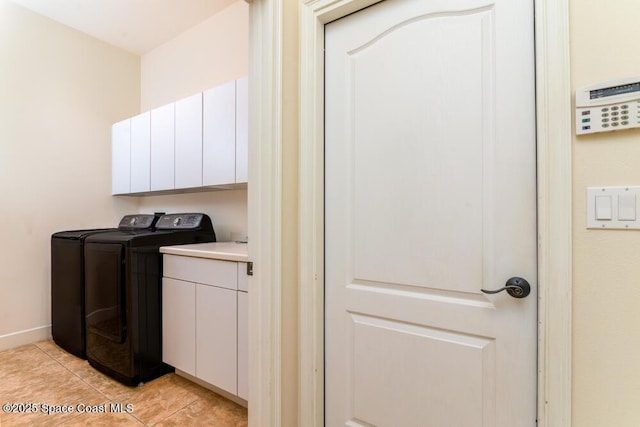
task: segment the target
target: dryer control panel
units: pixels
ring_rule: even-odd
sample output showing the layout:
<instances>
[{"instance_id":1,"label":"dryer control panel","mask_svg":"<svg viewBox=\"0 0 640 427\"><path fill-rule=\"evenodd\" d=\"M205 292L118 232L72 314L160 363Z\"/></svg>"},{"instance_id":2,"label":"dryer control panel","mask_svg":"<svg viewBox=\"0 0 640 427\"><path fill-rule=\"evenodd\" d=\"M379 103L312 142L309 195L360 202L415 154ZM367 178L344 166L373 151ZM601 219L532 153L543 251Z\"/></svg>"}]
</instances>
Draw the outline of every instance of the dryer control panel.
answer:
<instances>
[{"instance_id":1,"label":"dryer control panel","mask_svg":"<svg viewBox=\"0 0 640 427\"><path fill-rule=\"evenodd\" d=\"M123 230L132 230L151 229L155 223L156 216L151 214L134 214L132 215L125 215L121 220L118 226L118 229Z\"/></svg>"},{"instance_id":2,"label":"dryer control panel","mask_svg":"<svg viewBox=\"0 0 640 427\"><path fill-rule=\"evenodd\" d=\"M204 214L192 213L186 213L182 214L169 214L161 216L156 225L156 229L196 229L200 228L203 220Z\"/></svg>"}]
</instances>

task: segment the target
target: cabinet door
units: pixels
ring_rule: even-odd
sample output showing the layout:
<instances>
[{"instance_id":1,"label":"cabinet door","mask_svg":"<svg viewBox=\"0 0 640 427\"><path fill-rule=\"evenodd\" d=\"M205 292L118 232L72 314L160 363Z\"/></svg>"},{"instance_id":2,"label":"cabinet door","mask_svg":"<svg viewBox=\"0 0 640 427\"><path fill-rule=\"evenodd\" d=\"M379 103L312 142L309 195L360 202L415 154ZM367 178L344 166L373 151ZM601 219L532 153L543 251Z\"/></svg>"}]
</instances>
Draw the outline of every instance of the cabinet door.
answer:
<instances>
[{"instance_id":1,"label":"cabinet door","mask_svg":"<svg viewBox=\"0 0 640 427\"><path fill-rule=\"evenodd\" d=\"M248 263L244 262L237 262L237 290L247 292L248 290L248 278L247 271Z\"/></svg>"},{"instance_id":2,"label":"cabinet door","mask_svg":"<svg viewBox=\"0 0 640 427\"><path fill-rule=\"evenodd\" d=\"M248 374L248 292L238 292L238 365L238 384L237 395L243 399L248 400L249 389Z\"/></svg>"},{"instance_id":3,"label":"cabinet door","mask_svg":"<svg viewBox=\"0 0 640 427\"><path fill-rule=\"evenodd\" d=\"M191 375L196 375L196 356L195 352L196 346L196 299L194 283L167 278L163 278L162 283L162 325L163 329L162 358L164 362Z\"/></svg>"},{"instance_id":4,"label":"cabinet door","mask_svg":"<svg viewBox=\"0 0 640 427\"><path fill-rule=\"evenodd\" d=\"M131 144L130 139L131 125L130 118L116 123L112 127L112 194L126 194L130 193L130 150Z\"/></svg>"},{"instance_id":5,"label":"cabinet door","mask_svg":"<svg viewBox=\"0 0 640 427\"><path fill-rule=\"evenodd\" d=\"M213 385L233 394L237 394L237 291L198 284L196 288L196 358L197 362L196 371L197 377Z\"/></svg>"},{"instance_id":6,"label":"cabinet door","mask_svg":"<svg viewBox=\"0 0 640 427\"><path fill-rule=\"evenodd\" d=\"M175 103L175 188L190 188L202 186L202 93L180 100Z\"/></svg>"},{"instance_id":7,"label":"cabinet door","mask_svg":"<svg viewBox=\"0 0 640 427\"><path fill-rule=\"evenodd\" d=\"M148 192L150 188L150 112L146 112L131 118L131 193Z\"/></svg>"},{"instance_id":8,"label":"cabinet door","mask_svg":"<svg viewBox=\"0 0 640 427\"><path fill-rule=\"evenodd\" d=\"M175 133L175 105L173 103L157 108L151 111L151 191L164 190L169 190L174 188L174 163Z\"/></svg>"},{"instance_id":9,"label":"cabinet door","mask_svg":"<svg viewBox=\"0 0 640 427\"><path fill-rule=\"evenodd\" d=\"M249 105L248 90L248 77L236 80L236 175L235 179L237 183L246 183L248 180L248 109Z\"/></svg>"},{"instance_id":10,"label":"cabinet door","mask_svg":"<svg viewBox=\"0 0 640 427\"><path fill-rule=\"evenodd\" d=\"M211 185L230 184L235 182L236 152L236 85L235 80L215 88L203 92L203 185Z\"/></svg>"}]
</instances>

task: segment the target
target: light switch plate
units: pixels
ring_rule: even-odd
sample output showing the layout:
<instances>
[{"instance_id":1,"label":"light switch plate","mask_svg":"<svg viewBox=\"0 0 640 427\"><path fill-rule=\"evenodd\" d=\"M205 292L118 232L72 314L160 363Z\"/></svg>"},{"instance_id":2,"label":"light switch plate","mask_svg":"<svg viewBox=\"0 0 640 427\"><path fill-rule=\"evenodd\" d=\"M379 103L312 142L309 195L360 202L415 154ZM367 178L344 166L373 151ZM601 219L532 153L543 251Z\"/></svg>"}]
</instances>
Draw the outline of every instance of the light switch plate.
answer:
<instances>
[{"instance_id":1,"label":"light switch plate","mask_svg":"<svg viewBox=\"0 0 640 427\"><path fill-rule=\"evenodd\" d=\"M640 229L640 222L638 219L638 200L640 200L640 186L622 186L620 187L591 187L587 188L587 228L594 229L620 229L625 230Z\"/></svg>"}]
</instances>

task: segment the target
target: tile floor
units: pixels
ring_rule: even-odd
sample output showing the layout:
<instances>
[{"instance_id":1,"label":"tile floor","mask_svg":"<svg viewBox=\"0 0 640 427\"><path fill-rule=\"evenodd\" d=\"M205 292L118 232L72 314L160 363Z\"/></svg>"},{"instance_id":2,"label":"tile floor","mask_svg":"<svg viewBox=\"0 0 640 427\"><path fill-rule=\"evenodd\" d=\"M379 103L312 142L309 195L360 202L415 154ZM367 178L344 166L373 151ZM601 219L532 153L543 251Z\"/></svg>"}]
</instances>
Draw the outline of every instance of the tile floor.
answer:
<instances>
[{"instance_id":1,"label":"tile floor","mask_svg":"<svg viewBox=\"0 0 640 427\"><path fill-rule=\"evenodd\" d=\"M107 377L90 366L87 361L78 358L62 350L51 341L44 341L0 352L0 409L0 427L19 426L165 426L247 426L247 410L240 406L175 374L167 374L140 387L127 387ZM5 413L6 403L13 404L39 404L37 413ZM60 410L63 405L70 405L73 412L44 414L42 404L48 405L50 410ZM93 409L99 413L86 412L86 408ZM120 413L117 409L117 404L122 404Z\"/></svg>"}]
</instances>

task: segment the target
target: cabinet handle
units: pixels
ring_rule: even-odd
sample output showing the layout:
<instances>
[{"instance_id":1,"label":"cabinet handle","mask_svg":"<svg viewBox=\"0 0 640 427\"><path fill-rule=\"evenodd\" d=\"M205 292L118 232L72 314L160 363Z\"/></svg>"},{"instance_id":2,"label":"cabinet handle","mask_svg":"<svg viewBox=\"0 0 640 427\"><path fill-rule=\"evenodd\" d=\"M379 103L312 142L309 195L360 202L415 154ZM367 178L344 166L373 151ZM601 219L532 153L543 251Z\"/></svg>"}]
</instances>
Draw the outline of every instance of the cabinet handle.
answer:
<instances>
[{"instance_id":1,"label":"cabinet handle","mask_svg":"<svg viewBox=\"0 0 640 427\"><path fill-rule=\"evenodd\" d=\"M246 274L249 276L253 276L253 262L249 262L247 263L247 267Z\"/></svg>"}]
</instances>

